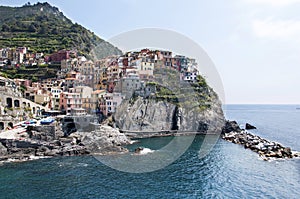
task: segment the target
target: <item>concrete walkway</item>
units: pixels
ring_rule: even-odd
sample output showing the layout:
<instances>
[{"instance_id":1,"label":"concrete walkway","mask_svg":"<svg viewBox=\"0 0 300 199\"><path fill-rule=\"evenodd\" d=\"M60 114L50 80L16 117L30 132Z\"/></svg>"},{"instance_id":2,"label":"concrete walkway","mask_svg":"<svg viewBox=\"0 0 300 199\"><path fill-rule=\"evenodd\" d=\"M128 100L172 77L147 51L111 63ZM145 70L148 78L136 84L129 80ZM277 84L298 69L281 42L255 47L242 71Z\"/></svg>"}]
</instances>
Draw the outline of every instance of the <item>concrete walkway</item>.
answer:
<instances>
[{"instance_id":1,"label":"concrete walkway","mask_svg":"<svg viewBox=\"0 0 300 199\"><path fill-rule=\"evenodd\" d=\"M19 127L19 128L8 130L1 132L0 133L0 139L15 139L19 138L21 133L26 131L26 128L22 127Z\"/></svg>"}]
</instances>

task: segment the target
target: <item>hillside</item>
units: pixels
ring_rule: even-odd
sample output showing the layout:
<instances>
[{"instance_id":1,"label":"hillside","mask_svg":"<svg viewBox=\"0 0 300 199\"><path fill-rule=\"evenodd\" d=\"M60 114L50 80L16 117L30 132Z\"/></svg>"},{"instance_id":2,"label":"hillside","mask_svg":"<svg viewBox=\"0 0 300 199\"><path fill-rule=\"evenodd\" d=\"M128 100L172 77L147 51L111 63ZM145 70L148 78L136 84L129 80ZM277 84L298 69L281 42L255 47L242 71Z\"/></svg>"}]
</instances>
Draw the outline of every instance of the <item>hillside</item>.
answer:
<instances>
[{"instance_id":1,"label":"hillside","mask_svg":"<svg viewBox=\"0 0 300 199\"><path fill-rule=\"evenodd\" d=\"M101 39L89 30L76 23L74 23L60 12L58 8L54 7L47 3L39 3L32 5L25 5L22 7L16 7L0 6L0 30L1 28L0 37L0 48L7 47L19 47L24 46L29 47L34 52L42 52L49 54L61 49L77 49L79 54L87 57L91 59L97 59L105 57L109 55L117 54L121 54L121 51L112 45Z\"/></svg>"}]
</instances>

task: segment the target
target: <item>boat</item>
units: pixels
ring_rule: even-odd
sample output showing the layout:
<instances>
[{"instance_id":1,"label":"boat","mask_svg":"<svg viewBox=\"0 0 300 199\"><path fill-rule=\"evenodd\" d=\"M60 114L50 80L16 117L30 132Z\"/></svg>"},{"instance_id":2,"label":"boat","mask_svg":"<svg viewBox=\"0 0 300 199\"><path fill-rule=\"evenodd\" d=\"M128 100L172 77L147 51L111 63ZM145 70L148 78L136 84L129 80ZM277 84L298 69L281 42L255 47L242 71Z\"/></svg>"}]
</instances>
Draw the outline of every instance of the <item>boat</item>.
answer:
<instances>
[{"instance_id":1,"label":"boat","mask_svg":"<svg viewBox=\"0 0 300 199\"><path fill-rule=\"evenodd\" d=\"M26 126L35 124L38 122L34 119L31 120L27 121L26 121L21 124L22 127L26 127Z\"/></svg>"},{"instance_id":2,"label":"boat","mask_svg":"<svg viewBox=\"0 0 300 199\"><path fill-rule=\"evenodd\" d=\"M46 119L42 119L40 122L40 124L45 125L47 125L53 123L55 120L52 118L45 118Z\"/></svg>"}]
</instances>

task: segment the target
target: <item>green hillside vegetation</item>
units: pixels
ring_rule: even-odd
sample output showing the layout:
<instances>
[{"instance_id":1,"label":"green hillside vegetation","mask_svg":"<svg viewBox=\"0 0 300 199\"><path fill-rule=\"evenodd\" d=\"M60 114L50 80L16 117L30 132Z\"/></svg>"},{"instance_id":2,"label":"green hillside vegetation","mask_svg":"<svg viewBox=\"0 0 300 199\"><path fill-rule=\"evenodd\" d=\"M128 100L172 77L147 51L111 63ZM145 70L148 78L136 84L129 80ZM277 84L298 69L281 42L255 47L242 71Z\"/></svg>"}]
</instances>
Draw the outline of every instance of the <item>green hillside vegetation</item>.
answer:
<instances>
[{"instance_id":1,"label":"green hillside vegetation","mask_svg":"<svg viewBox=\"0 0 300 199\"><path fill-rule=\"evenodd\" d=\"M107 42L101 39L92 32L88 30L76 23L74 23L55 7L53 7L47 3L38 3L34 5L26 5L22 7L14 7L0 6L0 30L1 28L0 37L0 48L9 47L13 48L25 46L30 48L31 52L42 52L49 54L62 49L69 49L67 50L77 49L79 54L91 59L98 59L114 54L121 54L121 51Z\"/></svg>"},{"instance_id":2,"label":"green hillside vegetation","mask_svg":"<svg viewBox=\"0 0 300 199\"><path fill-rule=\"evenodd\" d=\"M179 107L191 108L200 112L205 110L211 107L211 102L218 98L216 93L209 87L204 78L200 75L197 76L197 80L193 83L189 82L180 81L179 72L173 69L166 69L168 68L160 69L155 68L154 72L155 76L155 81L151 82L147 82L147 85L155 85L157 90L155 94L155 100L160 101L166 101Z\"/></svg>"},{"instance_id":3,"label":"green hillside vegetation","mask_svg":"<svg viewBox=\"0 0 300 199\"><path fill-rule=\"evenodd\" d=\"M31 81L36 82L39 80L49 78L55 78L56 76L57 71L61 69L60 65L56 64L53 64L49 65L42 65L26 66L28 67L22 66L17 68L15 67L10 67L0 68L0 76L13 79L15 78L28 79L33 80Z\"/></svg>"}]
</instances>

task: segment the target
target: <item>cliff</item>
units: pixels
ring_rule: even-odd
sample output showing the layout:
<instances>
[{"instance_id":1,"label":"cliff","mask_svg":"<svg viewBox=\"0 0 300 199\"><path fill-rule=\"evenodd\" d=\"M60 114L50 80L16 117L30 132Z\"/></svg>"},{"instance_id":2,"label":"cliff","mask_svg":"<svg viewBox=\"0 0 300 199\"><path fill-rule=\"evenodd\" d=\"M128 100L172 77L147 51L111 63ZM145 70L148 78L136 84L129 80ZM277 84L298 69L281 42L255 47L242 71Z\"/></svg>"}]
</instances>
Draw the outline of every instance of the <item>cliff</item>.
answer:
<instances>
[{"instance_id":1,"label":"cliff","mask_svg":"<svg viewBox=\"0 0 300 199\"><path fill-rule=\"evenodd\" d=\"M167 78L171 73L174 75L173 71L169 71L162 77L151 83L152 85L156 85L156 92L148 96L140 96L136 97L134 93L132 98L128 100L123 100L122 104L118 107L114 116L115 123L122 131L127 131L155 132L176 130L180 132L218 133L221 133L225 121L220 102L217 95L207 84L203 82L203 78L199 75L197 82L189 83L178 82L176 77L172 78ZM159 77L158 72L155 77Z\"/></svg>"}]
</instances>

